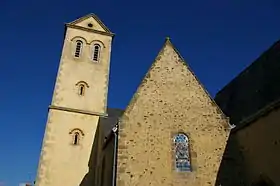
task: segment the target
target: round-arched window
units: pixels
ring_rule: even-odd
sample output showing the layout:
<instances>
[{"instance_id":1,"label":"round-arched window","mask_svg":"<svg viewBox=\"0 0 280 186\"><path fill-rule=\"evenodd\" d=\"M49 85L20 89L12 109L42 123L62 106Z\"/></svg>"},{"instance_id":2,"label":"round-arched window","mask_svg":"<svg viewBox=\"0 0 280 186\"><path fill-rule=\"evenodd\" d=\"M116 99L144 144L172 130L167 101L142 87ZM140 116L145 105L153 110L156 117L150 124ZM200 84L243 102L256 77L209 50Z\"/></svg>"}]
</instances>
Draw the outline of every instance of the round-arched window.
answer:
<instances>
[{"instance_id":1,"label":"round-arched window","mask_svg":"<svg viewBox=\"0 0 280 186\"><path fill-rule=\"evenodd\" d=\"M93 61L98 62L100 58L100 54L101 46L98 44L94 44L93 47L93 59L92 57Z\"/></svg>"},{"instance_id":2,"label":"round-arched window","mask_svg":"<svg viewBox=\"0 0 280 186\"><path fill-rule=\"evenodd\" d=\"M77 40L76 43L75 50L75 54L73 55L77 58L79 58L81 55L83 43L81 40Z\"/></svg>"},{"instance_id":3,"label":"round-arched window","mask_svg":"<svg viewBox=\"0 0 280 186\"><path fill-rule=\"evenodd\" d=\"M176 135L175 136L173 140L174 140L175 158L175 167L177 171L182 172L190 171L191 169L190 159L189 154L189 140L187 136L187 135L180 133Z\"/></svg>"}]
</instances>

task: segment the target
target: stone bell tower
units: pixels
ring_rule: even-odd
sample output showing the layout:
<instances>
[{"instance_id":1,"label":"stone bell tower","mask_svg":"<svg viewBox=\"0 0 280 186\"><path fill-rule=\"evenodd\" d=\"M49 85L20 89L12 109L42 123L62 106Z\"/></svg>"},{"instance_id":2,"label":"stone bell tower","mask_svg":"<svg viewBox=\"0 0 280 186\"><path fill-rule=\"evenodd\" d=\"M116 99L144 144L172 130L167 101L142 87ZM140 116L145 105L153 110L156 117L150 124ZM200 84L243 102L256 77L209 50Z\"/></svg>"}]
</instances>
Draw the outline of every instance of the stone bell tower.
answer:
<instances>
[{"instance_id":1,"label":"stone bell tower","mask_svg":"<svg viewBox=\"0 0 280 186\"><path fill-rule=\"evenodd\" d=\"M66 24L64 41L60 63L51 104L49 107L48 117L43 141L36 182L36 186L60 186L64 185L71 186L78 186L88 171L88 163L99 117L106 115L109 74L110 62L111 46L113 34L100 20L95 14L89 14L70 23Z\"/></svg>"}]
</instances>

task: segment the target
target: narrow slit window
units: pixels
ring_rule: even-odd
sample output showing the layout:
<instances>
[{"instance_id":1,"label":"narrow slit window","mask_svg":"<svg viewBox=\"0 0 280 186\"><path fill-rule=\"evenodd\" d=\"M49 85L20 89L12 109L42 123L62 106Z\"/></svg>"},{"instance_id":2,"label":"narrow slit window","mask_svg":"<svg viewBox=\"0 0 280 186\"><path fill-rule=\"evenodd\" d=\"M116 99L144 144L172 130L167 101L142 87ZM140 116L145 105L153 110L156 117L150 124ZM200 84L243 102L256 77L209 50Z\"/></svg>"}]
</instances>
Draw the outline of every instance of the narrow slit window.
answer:
<instances>
[{"instance_id":1,"label":"narrow slit window","mask_svg":"<svg viewBox=\"0 0 280 186\"><path fill-rule=\"evenodd\" d=\"M79 87L79 95L82 95L80 96L84 95L85 89L85 85L81 84Z\"/></svg>"},{"instance_id":2,"label":"narrow slit window","mask_svg":"<svg viewBox=\"0 0 280 186\"><path fill-rule=\"evenodd\" d=\"M95 44L93 50L93 61L98 61L100 57L100 45L99 44Z\"/></svg>"},{"instance_id":3,"label":"narrow slit window","mask_svg":"<svg viewBox=\"0 0 280 186\"><path fill-rule=\"evenodd\" d=\"M74 135L74 139L73 143L74 145L78 145L79 141L79 133L77 131Z\"/></svg>"},{"instance_id":4,"label":"narrow slit window","mask_svg":"<svg viewBox=\"0 0 280 186\"><path fill-rule=\"evenodd\" d=\"M174 138L175 156L175 165L176 171L181 172L187 172L191 171L191 166L189 152L189 141L188 137L184 134L180 133L181 134L177 134Z\"/></svg>"},{"instance_id":5,"label":"narrow slit window","mask_svg":"<svg viewBox=\"0 0 280 186\"><path fill-rule=\"evenodd\" d=\"M71 142L69 142L73 145L80 145L82 139L84 135L83 131L81 129L75 128L73 129L69 132L69 133L71 137Z\"/></svg>"},{"instance_id":6,"label":"narrow slit window","mask_svg":"<svg viewBox=\"0 0 280 186\"><path fill-rule=\"evenodd\" d=\"M76 40L75 54L74 53L75 57L79 58L81 54L82 50L82 41L78 40L77 42Z\"/></svg>"}]
</instances>

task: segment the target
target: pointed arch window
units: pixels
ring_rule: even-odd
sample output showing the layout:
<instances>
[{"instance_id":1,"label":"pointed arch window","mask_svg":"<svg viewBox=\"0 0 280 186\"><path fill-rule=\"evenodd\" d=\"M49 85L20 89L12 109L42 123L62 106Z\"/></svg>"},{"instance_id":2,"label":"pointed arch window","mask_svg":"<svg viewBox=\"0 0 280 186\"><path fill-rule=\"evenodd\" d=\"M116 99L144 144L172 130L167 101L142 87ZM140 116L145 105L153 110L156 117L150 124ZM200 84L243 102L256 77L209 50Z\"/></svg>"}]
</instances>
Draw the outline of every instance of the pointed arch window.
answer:
<instances>
[{"instance_id":1,"label":"pointed arch window","mask_svg":"<svg viewBox=\"0 0 280 186\"><path fill-rule=\"evenodd\" d=\"M74 56L77 58L79 58L81 55L83 44L84 43L80 40L78 40L77 39L75 48L75 52Z\"/></svg>"},{"instance_id":2,"label":"pointed arch window","mask_svg":"<svg viewBox=\"0 0 280 186\"><path fill-rule=\"evenodd\" d=\"M175 135L173 141L174 145L175 161L175 169L179 172L187 172L191 171L191 166L189 152L189 141L188 136L182 133L178 133L180 134Z\"/></svg>"},{"instance_id":3,"label":"pointed arch window","mask_svg":"<svg viewBox=\"0 0 280 186\"><path fill-rule=\"evenodd\" d=\"M93 56L93 61L98 62L100 58L100 54L101 46L98 44L94 44L93 47L93 54L92 58Z\"/></svg>"}]
</instances>

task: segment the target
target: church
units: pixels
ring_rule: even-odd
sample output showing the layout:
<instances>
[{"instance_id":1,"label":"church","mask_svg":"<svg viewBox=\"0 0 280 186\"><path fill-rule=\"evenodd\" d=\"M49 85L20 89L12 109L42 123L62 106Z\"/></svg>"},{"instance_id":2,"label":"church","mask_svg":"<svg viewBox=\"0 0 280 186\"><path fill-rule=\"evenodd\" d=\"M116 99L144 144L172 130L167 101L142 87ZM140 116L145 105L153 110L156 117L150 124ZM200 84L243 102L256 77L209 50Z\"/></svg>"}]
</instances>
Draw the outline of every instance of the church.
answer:
<instances>
[{"instance_id":1,"label":"church","mask_svg":"<svg viewBox=\"0 0 280 186\"><path fill-rule=\"evenodd\" d=\"M89 14L65 25L64 43L52 99L49 110L36 179L36 186L91 186L154 186L158 185L167 186L214 186L222 158L232 126L229 124L229 120L211 97L172 43L170 39L166 38L163 45L125 110L108 108L107 101L112 43L114 35L101 21L95 14Z\"/></svg>"}]
</instances>

